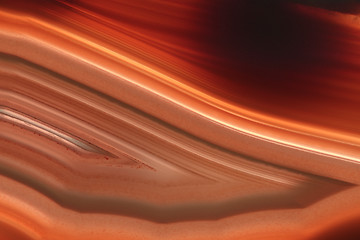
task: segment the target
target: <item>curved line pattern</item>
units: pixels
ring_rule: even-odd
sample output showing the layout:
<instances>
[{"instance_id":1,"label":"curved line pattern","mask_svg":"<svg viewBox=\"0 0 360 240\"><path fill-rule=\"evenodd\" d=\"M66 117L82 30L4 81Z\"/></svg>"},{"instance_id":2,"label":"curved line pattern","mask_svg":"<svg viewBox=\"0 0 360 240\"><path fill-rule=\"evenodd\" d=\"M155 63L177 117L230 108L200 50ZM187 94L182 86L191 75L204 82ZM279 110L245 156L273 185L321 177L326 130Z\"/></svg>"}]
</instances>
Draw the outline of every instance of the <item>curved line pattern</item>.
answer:
<instances>
[{"instance_id":1,"label":"curved line pattern","mask_svg":"<svg viewBox=\"0 0 360 240\"><path fill-rule=\"evenodd\" d=\"M323 239L329 229L358 217L360 210L358 206L360 175L359 81L360 28L354 11L360 7L344 1L343 5L294 1L220 1L188 0L184 1L140 0L131 1L119 0L99 2L87 0L26 1L17 0L0 5L0 238L13 239L226 239ZM352 235L360 234L350 229Z\"/></svg>"}]
</instances>

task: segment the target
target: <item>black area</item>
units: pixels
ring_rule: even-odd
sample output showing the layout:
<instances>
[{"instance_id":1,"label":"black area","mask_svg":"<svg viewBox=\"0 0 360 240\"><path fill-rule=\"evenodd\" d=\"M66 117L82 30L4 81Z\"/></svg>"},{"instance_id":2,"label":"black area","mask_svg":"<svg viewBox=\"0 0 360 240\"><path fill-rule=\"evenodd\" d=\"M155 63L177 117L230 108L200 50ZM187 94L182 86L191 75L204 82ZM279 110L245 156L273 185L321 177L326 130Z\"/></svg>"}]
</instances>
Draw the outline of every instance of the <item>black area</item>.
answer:
<instances>
[{"instance_id":1,"label":"black area","mask_svg":"<svg viewBox=\"0 0 360 240\"><path fill-rule=\"evenodd\" d=\"M358 0L296 0L295 2L302 4L308 5L332 11L335 11L345 13L356 14L360 13L360 1Z\"/></svg>"},{"instance_id":2,"label":"black area","mask_svg":"<svg viewBox=\"0 0 360 240\"><path fill-rule=\"evenodd\" d=\"M312 50L321 51L321 40L318 33L319 27L313 25L312 20L300 15L292 9L290 5L283 1L249 0L244 1L230 0L226 0L219 4L214 13L213 26L213 44L217 46L218 53L233 60L241 60L259 64L284 63L289 60L294 61L306 60L306 53Z\"/></svg>"},{"instance_id":3,"label":"black area","mask_svg":"<svg viewBox=\"0 0 360 240\"><path fill-rule=\"evenodd\" d=\"M217 88L235 96L241 92L244 100L244 88L248 94L248 99L254 96L258 99L264 98L276 104L287 102L292 105L295 101L316 101L320 96L315 94L321 78L322 70L334 63L328 57L328 52L336 52L339 46L335 38L342 33L342 29L338 26L320 19L313 15L299 10L298 5L293 1L271 0L223 0L216 3L210 11L208 25L204 28L208 28L209 36L198 47L219 59L218 67L210 70L223 78L214 84Z\"/></svg>"},{"instance_id":4,"label":"black area","mask_svg":"<svg viewBox=\"0 0 360 240\"><path fill-rule=\"evenodd\" d=\"M327 231L320 234L311 240L359 240L360 238L360 217L357 218L353 219L352 219L333 227Z\"/></svg>"}]
</instances>

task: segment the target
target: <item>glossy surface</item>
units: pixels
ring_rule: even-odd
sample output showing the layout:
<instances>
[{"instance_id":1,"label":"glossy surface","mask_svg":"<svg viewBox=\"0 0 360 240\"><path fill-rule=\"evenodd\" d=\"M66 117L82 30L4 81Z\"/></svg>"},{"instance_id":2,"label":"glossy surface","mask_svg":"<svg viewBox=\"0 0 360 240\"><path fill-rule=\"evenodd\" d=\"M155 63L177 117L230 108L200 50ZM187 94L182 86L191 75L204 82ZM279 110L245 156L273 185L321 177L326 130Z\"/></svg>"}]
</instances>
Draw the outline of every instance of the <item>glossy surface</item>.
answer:
<instances>
[{"instance_id":1,"label":"glossy surface","mask_svg":"<svg viewBox=\"0 0 360 240\"><path fill-rule=\"evenodd\" d=\"M120 0L93 1L87 0L35 1L0 1L0 236L4 239L301 239L358 239L360 210L360 146L360 22L357 16L359 5L349 1L339 4L322 1L223 1L187 0L183 1L141 0L130 1Z\"/></svg>"}]
</instances>

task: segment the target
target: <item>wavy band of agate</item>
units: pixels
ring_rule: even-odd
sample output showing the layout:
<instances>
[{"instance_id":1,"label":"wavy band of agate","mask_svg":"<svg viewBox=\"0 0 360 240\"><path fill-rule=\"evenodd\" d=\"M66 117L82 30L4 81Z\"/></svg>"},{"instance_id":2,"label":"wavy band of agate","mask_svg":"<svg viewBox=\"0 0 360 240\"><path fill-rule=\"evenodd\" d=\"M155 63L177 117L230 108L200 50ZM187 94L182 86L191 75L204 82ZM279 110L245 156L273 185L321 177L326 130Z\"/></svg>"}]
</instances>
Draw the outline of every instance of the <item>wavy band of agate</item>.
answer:
<instances>
[{"instance_id":1,"label":"wavy band of agate","mask_svg":"<svg viewBox=\"0 0 360 240\"><path fill-rule=\"evenodd\" d=\"M0 143L0 239L261 239L349 239L359 233L356 226L359 222L360 178L360 113L360 22L357 16L359 6L348 1L333 5L324 1L215 1L195 0L177 1L145 0L127 1L123 0L2 1L0 5Z\"/></svg>"}]
</instances>

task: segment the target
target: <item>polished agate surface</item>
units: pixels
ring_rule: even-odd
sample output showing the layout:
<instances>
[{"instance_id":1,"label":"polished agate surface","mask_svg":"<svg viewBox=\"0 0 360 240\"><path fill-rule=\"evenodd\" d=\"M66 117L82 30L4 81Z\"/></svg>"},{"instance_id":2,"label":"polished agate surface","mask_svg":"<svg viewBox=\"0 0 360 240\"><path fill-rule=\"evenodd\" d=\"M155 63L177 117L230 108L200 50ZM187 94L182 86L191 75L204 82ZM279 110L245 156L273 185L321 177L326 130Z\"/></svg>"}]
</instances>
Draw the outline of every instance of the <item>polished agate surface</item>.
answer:
<instances>
[{"instance_id":1,"label":"polished agate surface","mask_svg":"<svg viewBox=\"0 0 360 240\"><path fill-rule=\"evenodd\" d=\"M360 239L360 5L355 1L267 0L0 0L0 240L215 240L290 239L301 240Z\"/></svg>"}]
</instances>

